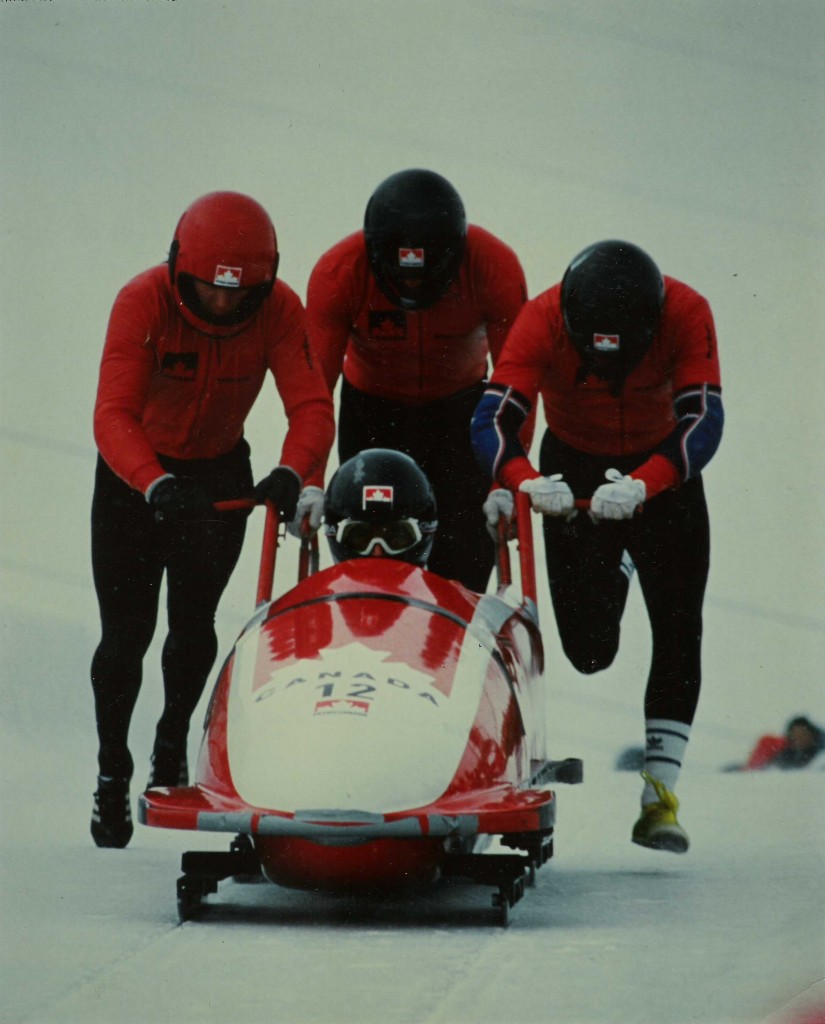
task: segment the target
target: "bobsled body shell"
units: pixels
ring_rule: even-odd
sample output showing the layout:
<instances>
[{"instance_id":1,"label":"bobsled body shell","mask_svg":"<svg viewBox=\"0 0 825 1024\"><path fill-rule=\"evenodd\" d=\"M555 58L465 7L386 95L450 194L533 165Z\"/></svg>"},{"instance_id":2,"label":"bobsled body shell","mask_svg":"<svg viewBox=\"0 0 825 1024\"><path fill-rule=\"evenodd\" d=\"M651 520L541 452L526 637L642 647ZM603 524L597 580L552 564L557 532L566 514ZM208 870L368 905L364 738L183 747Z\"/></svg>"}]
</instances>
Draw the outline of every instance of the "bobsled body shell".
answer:
<instances>
[{"instance_id":1,"label":"bobsled body shell","mask_svg":"<svg viewBox=\"0 0 825 1024\"><path fill-rule=\"evenodd\" d=\"M380 852L375 863L392 863L394 848L401 872L410 875L410 859L422 875L431 870L447 839L540 830L552 825L555 806L552 792L529 788L532 769L545 758L542 645L537 627L525 610L501 596L479 595L419 568L389 559L358 559L316 573L261 610L250 620L221 671L210 703L194 787L151 790L141 800L142 821L156 826L252 834L269 876L285 884L320 883L310 868L313 850L324 861L323 848L368 844ZM352 859L361 871L368 850L364 845ZM412 854L403 844L409 839L421 840ZM336 856L341 871L348 858ZM300 858L290 856L304 844Z\"/></svg>"}]
</instances>

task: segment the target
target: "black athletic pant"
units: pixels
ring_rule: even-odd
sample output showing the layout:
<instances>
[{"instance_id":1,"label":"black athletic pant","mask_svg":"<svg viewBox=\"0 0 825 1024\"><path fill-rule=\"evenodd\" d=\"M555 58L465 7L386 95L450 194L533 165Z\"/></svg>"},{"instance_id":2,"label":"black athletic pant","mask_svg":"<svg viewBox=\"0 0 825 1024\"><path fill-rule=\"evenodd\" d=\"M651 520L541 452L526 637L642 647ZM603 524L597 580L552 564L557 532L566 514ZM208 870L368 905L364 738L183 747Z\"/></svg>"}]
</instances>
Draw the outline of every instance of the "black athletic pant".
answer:
<instances>
[{"instance_id":1,"label":"black athletic pant","mask_svg":"<svg viewBox=\"0 0 825 1024\"><path fill-rule=\"evenodd\" d=\"M161 657L165 699L155 741L184 752L191 716L200 698L218 650L214 622L217 605L239 557L245 532L247 512L217 513L208 519L187 523L157 523L144 496L127 485L99 457L92 508L92 558L94 579L100 611L102 636L92 661L91 672L99 742L99 770L102 775L131 776L133 765L128 746L128 730L142 681L142 661L155 632L162 575L166 571L168 632ZM233 452L215 459L180 461L161 457L160 462L171 474L196 480L213 501L250 495L253 487L248 445L243 440Z\"/></svg>"},{"instance_id":2,"label":"black athletic pant","mask_svg":"<svg viewBox=\"0 0 825 1024\"><path fill-rule=\"evenodd\" d=\"M473 591L485 593L495 559L494 543L487 531L482 505L490 489L490 481L477 462L470 443L470 420L484 390L483 382L452 397L413 407L364 394L344 380L342 384L338 426L338 455L341 462L366 449L378 447L400 451L414 459L431 482L436 497L439 525L427 568L445 578L458 580Z\"/></svg>"},{"instance_id":3,"label":"black athletic pant","mask_svg":"<svg viewBox=\"0 0 825 1024\"><path fill-rule=\"evenodd\" d=\"M709 567L709 522L701 477L651 499L633 520L595 523L583 512L570 522L546 516L544 522L546 557L552 601L563 649L570 662L582 673L593 673L609 666L617 653L629 579L619 567L625 550L635 564L652 631L652 658L645 696L645 717L692 723L698 702L701 683L702 606ZM542 474L561 473L577 498L588 498L605 481L605 470L614 467L626 473L644 462L646 454L620 458L588 456L561 443L548 432L542 442L540 464Z\"/></svg>"}]
</instances>

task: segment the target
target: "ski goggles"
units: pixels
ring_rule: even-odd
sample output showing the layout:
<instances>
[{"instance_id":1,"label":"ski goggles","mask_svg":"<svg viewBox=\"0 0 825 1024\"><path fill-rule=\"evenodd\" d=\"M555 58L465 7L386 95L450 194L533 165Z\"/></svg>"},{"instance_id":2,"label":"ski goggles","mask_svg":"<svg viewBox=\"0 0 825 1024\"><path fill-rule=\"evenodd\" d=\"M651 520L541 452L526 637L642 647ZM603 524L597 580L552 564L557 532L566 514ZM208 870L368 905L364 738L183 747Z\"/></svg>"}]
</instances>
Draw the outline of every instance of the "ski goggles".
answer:
<instances>
[{"instance_id":1,"label":"ski goggles","mask_svg":"<svg viewBox=\"0 0 825 1024\"><path fill-rule=\"evenodd\" d=\"M422 539L422 532L418 521L412 517L385 522L381 522L347 519L340 521L330 532L339 543L360 554L368 554L375 545L379 545L388 555L395 555L406 551Z\"/></svg>"}]
</instances>

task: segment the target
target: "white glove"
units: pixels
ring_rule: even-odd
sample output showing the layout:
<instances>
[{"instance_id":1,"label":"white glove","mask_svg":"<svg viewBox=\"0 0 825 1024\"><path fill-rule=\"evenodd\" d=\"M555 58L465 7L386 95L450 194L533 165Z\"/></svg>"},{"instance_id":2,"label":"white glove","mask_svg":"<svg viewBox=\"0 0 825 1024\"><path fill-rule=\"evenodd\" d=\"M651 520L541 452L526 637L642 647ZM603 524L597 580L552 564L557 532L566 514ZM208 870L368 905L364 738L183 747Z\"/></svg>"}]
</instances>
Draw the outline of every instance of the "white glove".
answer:
<instances>
[{"instance_id":1,"label":"white glove","mask_svg":"<svg viewBox=\"0 0 825 1024\"><path fill-rule=\"evenodd\" d=\"M312 534L316 533L320 526L323 517L324 497L324 492L321 488L314 486L307 486L301 491L297 504L295 517L287 526L288 532L297 538L301 539L301 527L305 515L309 514L309 527Z\"/></svg>"},{"instance_id":2,"label":"white glove","mask_svg":"<svg viewBox=\"0 0 825 1024\"><path fill-rule=\"evenodd\" d=\"M644 482L625 475L615 469L608 469L605 475L609 482L600 486L592 495L589 513L592 521L607 520L624 520L633 518L638 508L646 500L646 486Z\"/></svg>"},{"instance_id":3,"label":"white glove","mask_svg":"<svg viewBox=\"0 0 825 1024\"><path fill-rule=\"evenodd\" d=\"M512 521L514 506L514 501L511 492L506 489L501 488L491 491L482 506L482 510L486 518L488 531L494 540L498 541L498 524L500 516L504 516L509 525Z\"/></svg>"},{"instance_id":4,"label":"white glove","mask_svg":"<svg viewBox=\"0 0 825 1024\"><path fill-rule=\"evenodd\" d=\"M576 514L574 496L568 484L562 480L562 474L554 474L548 477L540 477L523 481L518 489L528 494L531 501L532 508L543 515L560 516L571 518Z\"/></svg>"}]
</instances>

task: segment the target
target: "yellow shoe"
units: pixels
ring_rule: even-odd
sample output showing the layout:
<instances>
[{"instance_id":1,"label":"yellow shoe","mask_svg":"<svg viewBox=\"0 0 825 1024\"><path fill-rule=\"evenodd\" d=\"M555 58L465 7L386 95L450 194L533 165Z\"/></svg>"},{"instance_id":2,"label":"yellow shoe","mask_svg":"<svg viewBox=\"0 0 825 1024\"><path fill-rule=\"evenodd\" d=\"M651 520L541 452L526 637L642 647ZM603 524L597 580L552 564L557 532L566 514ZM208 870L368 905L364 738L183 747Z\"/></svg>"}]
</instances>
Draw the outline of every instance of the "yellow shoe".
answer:
<instances>
[{"instance_id":1,"label":"yellow shoe","mask_svg":"<svg viewBox=\"0 0 825 1024\"><path fill-rule=\"evenodd\" d=\"M648 848L676 853L685 853L689 846L688 837L677 821L676 814L679 807L679 802L674 793L668 790L663 783L646 772L642 772L642 777L655 788L658 801L644 806L640 817L635 824L632 833L632 842Z\"/></svg>"}]
</instances>

